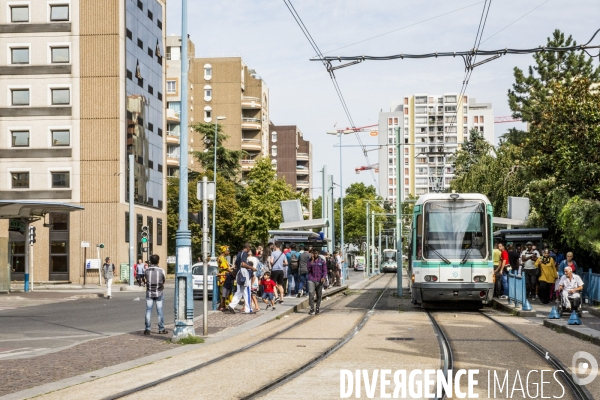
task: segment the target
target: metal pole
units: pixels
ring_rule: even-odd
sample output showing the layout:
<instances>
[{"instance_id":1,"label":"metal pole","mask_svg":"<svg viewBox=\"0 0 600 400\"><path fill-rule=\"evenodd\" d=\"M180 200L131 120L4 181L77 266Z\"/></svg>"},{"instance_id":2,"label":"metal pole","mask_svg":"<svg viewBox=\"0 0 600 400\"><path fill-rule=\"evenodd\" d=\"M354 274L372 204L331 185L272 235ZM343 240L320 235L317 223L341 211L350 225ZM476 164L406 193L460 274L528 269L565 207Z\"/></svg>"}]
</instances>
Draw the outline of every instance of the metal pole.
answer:
<instances>
[{"instance_id":1,"label":"metal pole","mask_svg":"<svg viewBox=\"0 0 600 400\"><path fill-rule=\"evenodd\" d=\"M365 270L366 272L366 276L370 276L371 275L370 266L371 266L370 259L370 237L369 239L370 233L370 229L369 225L370 219L369 220L370 210L370 204L371 203L367 202L366 209L366 245L365 252L366 266Z\"/></svg>"},{"instance_id":2,"label":"metal pole","mask_svg":"<svg viewBox=\"0 0 600 400\"><path fill-rule=\"evenodd\" d=\"M187 0L182 0L182 32L181 37L182 41L181 54L181 88L180 145L182 149L180 153L179 209L179 226L176 232L176 268L175 291L175 325L172 342L191 335L195 336L194 323L193 319L194 315L193 309L194 307L191 268L191 233L188 227L188 119L188 70L189 64L188 55Z\"/></svg>"},{"instance_id":3,"label":"metal pole","mask_svg":"<svg viewBox=\"0 0 600 400\"><path fill-rule=\"evenodd\" d=\"M215 199L212 205L212 225L211 248L211 260L215 260L215 235L216 213L216 193L217 171L216 167L217 161L217 156L218 134L218 119L215 114L215 125L214 148L214 156L213 175L213 179L215 183Z\"/></svg>"},{"instance_id":4,"label":"metal pole","mask_svg":"<svg viewBox=\"0 0 600 400\"><path fill-rule=\"evenodd\" d=\"M203 335L208 336L208 319L207 321L208 313L208 273L207 275L209 261L208 260L208 248L209 246L208 239L208 186L207 177L204 175L202 182L202 201L203 219L202 223L203 241L203 318Z\"/></svg>"},{"instance_id":5,"label":"metal pole","mask_svg":"<svg viewBox=\"0 0 600 400\"><path fill-rule=\"evenodd\" d=\"M342 149L341 145L342 141L342 133L339 133L340 143L340 237L341 235L340 244L340 255L342 262L342 284L344 284L344 276L345 254L344 231L344 206L343 199L344 197L343 192L342 175L343 177L342 168Z\"/></svg>"},{"instance_id":6,"label":"metal pole","mask_svg":"<svg viewBox=\"0 0 600 400\"><path fill-rule=\"evenodd\" d=\"M396 131L396 230L397 270L397 295L402 297L403 273L402 244L402 199L404 191L403 186L404 152L403 135L401 135L401 129L399 126Z\"/></svg>"},{"instance_id":7,"label":"metal pole","mask_svg":"<svg viewBox=\"0 0 600 400\"><path fill-rule=\"evenodd\" d=\"M135 219L134 212L135 195L134 197L135 189L134 164L134 154L129 154L129 224L129 262L130 272L129 285L133 287L133 270L135 263L135 245L136 241L135 228Z\"/></svg>"}]
</instances>

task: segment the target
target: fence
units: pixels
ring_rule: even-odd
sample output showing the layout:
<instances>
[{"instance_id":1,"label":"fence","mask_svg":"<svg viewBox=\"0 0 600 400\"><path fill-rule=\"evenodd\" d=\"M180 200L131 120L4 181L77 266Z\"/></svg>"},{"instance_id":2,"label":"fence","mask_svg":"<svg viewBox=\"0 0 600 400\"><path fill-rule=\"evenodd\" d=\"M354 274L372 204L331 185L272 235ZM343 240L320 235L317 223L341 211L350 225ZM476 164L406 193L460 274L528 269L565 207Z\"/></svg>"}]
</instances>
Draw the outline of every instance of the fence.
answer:
<instances>
[{"instance_id":1,"label":"fence","mask_svg":"<svg viewBox=\"0 0 600 400\"><path fill-rule=\"evenodd\" d=\"M600 302L600 274L596 274L592 273L592 269L589 269L587 273L584 272L580 275L584 283L583 294L583 299L587 298L589 303L592 304L595 302Z\"/></svg>"},{"instance_id":2,"label":"fence","mask_svg":"<svg viewBox=\"0 0 600 400\"><path fill-rule=\"evenodd\" d=\"M508 302L509 306L512 303L516 307L521 307L523 311L531 311L531 306L526 297L526 282L522 275L517 275L511 271L508 275L508 283L509 289Z\"/></svg>"}]
</instances>

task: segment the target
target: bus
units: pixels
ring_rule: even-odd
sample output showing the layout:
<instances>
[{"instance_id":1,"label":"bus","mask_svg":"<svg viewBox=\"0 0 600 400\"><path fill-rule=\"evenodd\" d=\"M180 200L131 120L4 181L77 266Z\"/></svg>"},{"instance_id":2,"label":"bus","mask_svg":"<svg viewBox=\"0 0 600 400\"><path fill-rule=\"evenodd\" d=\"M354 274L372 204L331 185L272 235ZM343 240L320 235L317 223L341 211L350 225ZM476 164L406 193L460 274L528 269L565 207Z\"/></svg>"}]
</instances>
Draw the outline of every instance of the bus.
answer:
<instances>
[{"instance_id":1,"label":"bus","mask_svg":"<svg viewBox=\"0 0 600 400\"><path fill-rule=\"evenodd\" d=\"M412 303L424 308L452 304L471 303L479 307L492 301L494 283L493 262L493 238L492 225L493 209L487 197L481 194L465 193L433 193L420 196L414 207L409 242L409 259L408 272Z\"/></svg>"}]
</instances>

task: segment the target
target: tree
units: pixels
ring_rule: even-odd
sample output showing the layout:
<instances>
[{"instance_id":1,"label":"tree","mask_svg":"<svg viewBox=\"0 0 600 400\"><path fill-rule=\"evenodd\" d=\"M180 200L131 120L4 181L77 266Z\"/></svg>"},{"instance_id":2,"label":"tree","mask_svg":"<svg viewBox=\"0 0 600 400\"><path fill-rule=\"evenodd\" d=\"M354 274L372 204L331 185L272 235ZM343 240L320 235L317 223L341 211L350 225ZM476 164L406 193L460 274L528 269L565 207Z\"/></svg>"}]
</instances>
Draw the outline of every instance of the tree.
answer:
<instances>
[{"instance_id":1,"label":"tree","mask_svg":"<svg viewBox=\"0 0 600 400\"><path fill-rule=\"evenodd\" d=\"M242 150L232 150L227 148L223 143L230 137L222 133L222 125L217 124L217 173L222 175L227 180L232 181L236 181L241 168L241 160L247 153ZM215 125L207 123L197 123L191 127L201 135L204 145L205 150L194 152L194 156L201 164L205 171L213 171L214 167L214 161Z\"/></svg>"},{"instance_id":2,"label":"tree","mask_svg":"<svg viewBox=\"0 0 600 400\"><path fill-rule=\"evenodd\" d=\"M568 88L575 79L587 78L593 83L600 81L600 68L593 68L592 57L587 57L583 51L569 51L567 52L540 52L533 55L536 65L529 67L527 77L519 67L514 68L515 83L512 90L508 90L509 105L515 118L521 118L525 121L531 122L535 120L539 110L539 106L543 105L551 94L550 85L560 83ZM555 30L551 38L547 39L547 47L556 47L575 46L576 42L570 36L565 39L565 34L559 30Z\"/></svg>"},{"instance_id":3,"label":"tree","mask_svg":"<svg viewBox=\"0 0 600 400\"><path fill-rule=\"evenodd\" d=\"M282 220L280 201L300 198L285 181L278 178L268 156L259 159L248 174L247 185L240 199L240 206L234 226L245 240L257 243L266 244L269 236L268 231L278 228Z\"/></svg>"}]
</instances>

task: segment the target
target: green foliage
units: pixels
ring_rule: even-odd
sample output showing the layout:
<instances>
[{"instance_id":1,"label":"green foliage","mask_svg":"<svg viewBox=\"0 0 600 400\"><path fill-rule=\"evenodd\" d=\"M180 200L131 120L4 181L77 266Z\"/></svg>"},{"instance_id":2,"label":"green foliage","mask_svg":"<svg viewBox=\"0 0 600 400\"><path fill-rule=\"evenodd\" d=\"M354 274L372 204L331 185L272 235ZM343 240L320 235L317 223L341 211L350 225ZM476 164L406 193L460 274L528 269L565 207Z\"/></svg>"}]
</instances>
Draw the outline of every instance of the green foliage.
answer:
<instances>
[{"instance_id":1,"label":"green foliage","mask_svg":"<svg viewBox=\"0 0 600 400\"><path fill-rule=\"evenodd\" d=\"M277 229L282 220L280 201L300 198L283 179L278 179L268 156L259 159L254 167L248 174L247 185L240 198L240 208L237 213L236 220L233 226L245 240L257 243L267 243L269 230Z\"/></svg>"},{"instance_id":2,"label":"green foliage","mask_svg":"<svg viewBox=\"0 0 600 400\"><path fill-rule=\"evenodd\" d=\"M226 180L235 181L239 174L241 167L240 161L246 153L244 150L232 150L227 148L224 143L229 137L222 133L222 126L217 123L217 173L222 175ZM205 151L197 152L193 153L194 157L201 163L202 167L205 171L213 171L214 167L215 124L205 123L197 123L191 127L201 135L204 145Z\"/></svg>"}]
</instances>

